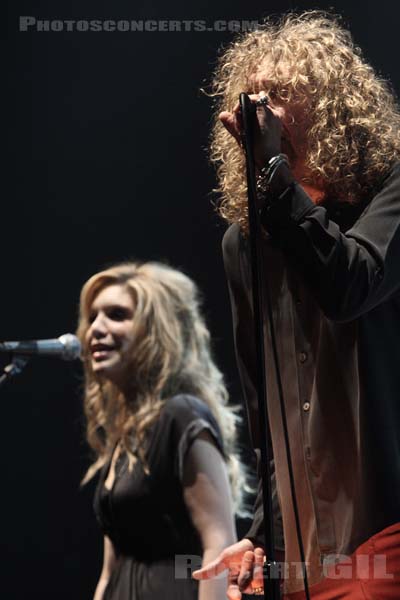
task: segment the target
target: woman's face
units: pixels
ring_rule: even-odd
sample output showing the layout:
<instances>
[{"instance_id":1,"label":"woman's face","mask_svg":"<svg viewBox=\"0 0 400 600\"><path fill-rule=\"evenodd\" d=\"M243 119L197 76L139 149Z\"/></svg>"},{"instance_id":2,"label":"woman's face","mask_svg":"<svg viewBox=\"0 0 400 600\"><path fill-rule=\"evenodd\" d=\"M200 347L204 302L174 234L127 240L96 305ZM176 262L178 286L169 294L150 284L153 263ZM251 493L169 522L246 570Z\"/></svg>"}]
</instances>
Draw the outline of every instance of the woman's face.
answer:
<instances>
[{"instance_id":1,"label":"woman's face","mask_svg":"<svg viewBox=\"0 0 400 600\"><path fill-rule=\"evenodd\" d=\"M86 342L90 357L93 372L109 380L118 385L124 383L125 369L129 362L133 340L133 328L134 306L132 297L125 287L115 283L104 288L95 296L89 312L89 327L86 334Z\"/></svg>"}]
</instances>

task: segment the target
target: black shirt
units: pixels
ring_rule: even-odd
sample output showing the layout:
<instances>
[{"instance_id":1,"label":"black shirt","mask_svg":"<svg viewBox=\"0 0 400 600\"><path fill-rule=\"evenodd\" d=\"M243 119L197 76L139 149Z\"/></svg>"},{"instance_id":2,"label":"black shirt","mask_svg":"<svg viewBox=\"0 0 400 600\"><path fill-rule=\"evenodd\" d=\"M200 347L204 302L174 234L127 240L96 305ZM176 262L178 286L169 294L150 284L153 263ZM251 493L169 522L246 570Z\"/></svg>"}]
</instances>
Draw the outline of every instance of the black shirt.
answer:
<instances>
[{"instance_id":1,"label":"black shirt","mask_svg":"<svg viewBox=\"0 0 400 600\"><path fill-rule=\"evenodd\" d=\"M329 555L350 553L373 534L400 520L400 167L397 163L372 197L352 207L332 200L322 205L315 205L299 185L292 186L283 197L268 205L263 216L266 234L262 244L264 273L269 285L288 423L297 495L310 585L322 579L322 563ZM255 385L255 365L250 263L248 242L235 224L226 233L223 245L225 266L231 298L237 358L246 401L254 446L258 449L260 436ZM299 560L279 405L271 354L270 334L267 326L265 332L267 385L270 424L276 473L276 491L282 515L286 561L293 563ZM261 541L263 522L262 505L259 496L253 526L248 536ZM286 581L286 592L293 592L303 588L301 579L293 576Z\"/></svg>"},{"instance_id":2,"label":"black shirt","mask_svg":"<svg viewBox=\"0 0 400 600\"><path fill-rule=\"evenodd\" d=\"M208 430L222 454L223 443L219 428L208 406L198 398L183 393L168 399L163 407L157 420L150 429L145 450L147 464L146 469L139 458L129 471L127 454L122 454L116 462L115 477L111 490L107 489L104 484L110 467L111 457L101 471L94 502L96 515L103 531L111 540L119 560L108 585L105 600L171 600L179 597L183 600L194 600L198 594L198 584L187 573L192 559L200 566L202 551L200 538L193 524L183 497L183 478L184 464L189 448L202 431Z\"/></svg>"}]
</instances>

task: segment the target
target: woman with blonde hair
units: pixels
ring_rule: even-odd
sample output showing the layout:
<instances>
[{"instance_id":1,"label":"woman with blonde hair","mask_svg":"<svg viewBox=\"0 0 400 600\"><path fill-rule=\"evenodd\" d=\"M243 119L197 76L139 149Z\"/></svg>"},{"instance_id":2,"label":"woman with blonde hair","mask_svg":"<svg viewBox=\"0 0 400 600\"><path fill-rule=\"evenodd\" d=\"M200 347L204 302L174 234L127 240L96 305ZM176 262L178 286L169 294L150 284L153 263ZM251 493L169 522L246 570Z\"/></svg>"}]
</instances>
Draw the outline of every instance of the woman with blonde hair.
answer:
<instances>
[{"instance_id":1,"label":"woman with blonde hair","mask_svg":"<svg viewBox=\"0 0 400 600\"><path fill-rule=\"evenodd\" d=\"M224 546L235 541L234 510L240 500L242 477L240 462L235 456L236 416L227 404L227 394L222 375L211 358L209 332L200 313L198 292L195 285L186 275L163 264L131 262L115 266L94 275L84 285L81 293L78 335L83 346L85 381L84 407L87 420L87 440L97 457L85 476L84 483L100 472L94 505L96 514L104 534L104 557L102 570L95 594L95 600L222 600L226 585L223 581L203 582L199 585L191 579L189 570L201 557L207 562L215 558Z\"/></svg>"}]
</instances>

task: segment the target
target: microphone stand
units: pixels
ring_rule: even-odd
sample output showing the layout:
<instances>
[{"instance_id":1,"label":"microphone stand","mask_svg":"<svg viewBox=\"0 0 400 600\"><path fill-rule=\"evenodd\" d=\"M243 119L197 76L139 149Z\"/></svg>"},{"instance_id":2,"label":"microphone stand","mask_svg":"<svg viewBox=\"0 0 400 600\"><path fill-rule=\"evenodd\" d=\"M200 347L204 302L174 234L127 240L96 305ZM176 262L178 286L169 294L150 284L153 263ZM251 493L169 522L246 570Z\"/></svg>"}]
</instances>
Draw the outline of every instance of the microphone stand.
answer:
<instances>
[{"instance_id":1,"label":"microphone stand","mask_svg":"<svg viewBox=\"0 0 400 600\"><path fill-rule=\"evenodd\" d=\"M269 426L266 381L264 338L264 315L263 311L264 299L263 290L265 286L265 301L269 322L273 360L276 376L286 452L288 470L299 551L301 557L305 596L306 600L310 599L307 571L300 522L300 517L295 488L293 466L291 456L289 436L276 343L276 338L268 284L267 280L263 279L260 217L257 207L257 197L253 143L253 129L255 114L255 108L246 93L242 93L239 98L242 116L244 135L243 142L246 159L248 198L249 230L251 257L256 355L256 384L261 431L260 440L263 501L265 528L265 546L267 558L264 568L264 600L280 600L279 565L275 559L275 553L271 480L271 459L269 450L272 446Z\"/></svg>"},{"instance_id":2,"label":"microphone stand","mask_svg":"<svg viewBox=\"0 0 400 600\"><path fill-rule=\"evenodd\" d=\"M279 566L275 559L275 540L272 501L271 472L271 463L270 448L271 448L267 401L265 357L263 329L264 331L263 296L262 292L263 286L261 267L262 260L261 237L261 229L259 215L257 208L257 198L253 144L253 125L255 110L247 95L243 93L239 97L241 109L244 134L243 142L246 160L248 199L249 231L251 255L252 285L256 352L256 371L257 377L256 384L261 433L260 437L261 467L263 500L266 561L264 565L264 600L280 600L281 596L280 591Z\"/></svg>"},{"instance_id":3,"label":"microphone stand","mask_svg":"<svg viewBox=\"0 0 400 600\"><path fill-rule=\"evenodd\" d=\"M11 362L3 368L3 372L0 376L0 387L7 381L16 375L20 374L29 361L29 358L25 356L14 355Z\"/></svg>"}]
</instances>

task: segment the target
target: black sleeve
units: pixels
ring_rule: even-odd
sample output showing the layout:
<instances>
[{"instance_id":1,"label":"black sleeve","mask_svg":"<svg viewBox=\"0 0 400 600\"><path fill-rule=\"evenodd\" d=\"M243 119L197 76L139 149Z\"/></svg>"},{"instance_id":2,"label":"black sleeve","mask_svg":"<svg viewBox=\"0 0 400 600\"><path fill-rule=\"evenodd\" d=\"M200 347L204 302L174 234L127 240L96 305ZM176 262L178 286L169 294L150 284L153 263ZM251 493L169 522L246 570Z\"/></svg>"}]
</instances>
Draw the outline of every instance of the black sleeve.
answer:
<instances>
[{"instance_id":1,"label":"black sleeve","mask_svg":"<svg viewBox=\"0 0 400 600\"><path fill-rule=\"evenodd\" d=\"M369 311L400 289L400 167L398 163L386 178L381 189L372 199L363 213L351 229L342 234L336 223L328 218L327 210L322 205L315 205L299 185L293 183L281 197L268 201L261 214L264 226L292 263L301 270L306 281L325 315L334 321L350 321Z\"/></svg>"},{"instance_id":2,"label":"black sleeve","mask_svg":"<svg viewBox=\"0 0 400 600\"><path fill-rule=\"evenodd\" d=\"M206 431L210 434L216 446L220 451L223 456L224 454L222 436L217 423L208 406L201 400L190 395L182 394L169 399L166 404L164 411L164 421L169 421L171 434L170 437L170 451L173 457L175 474L179 477L181 482L183 478L184 464L187 453L195 439L198 437L201 432Z\"/></svg>"}]
</instances>

